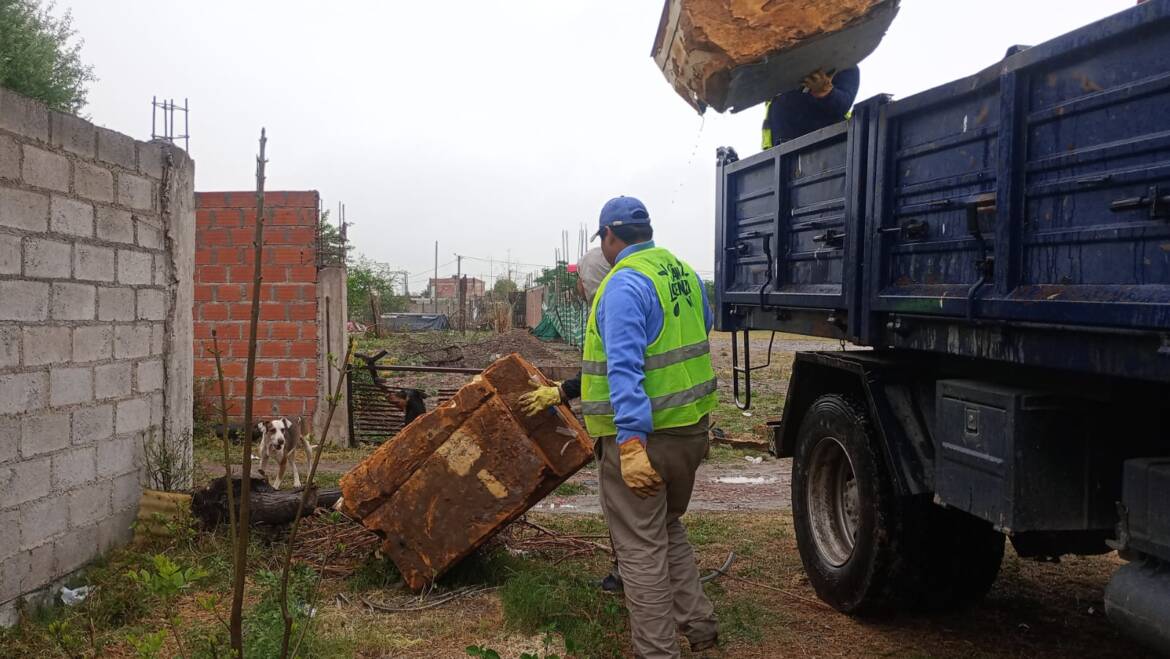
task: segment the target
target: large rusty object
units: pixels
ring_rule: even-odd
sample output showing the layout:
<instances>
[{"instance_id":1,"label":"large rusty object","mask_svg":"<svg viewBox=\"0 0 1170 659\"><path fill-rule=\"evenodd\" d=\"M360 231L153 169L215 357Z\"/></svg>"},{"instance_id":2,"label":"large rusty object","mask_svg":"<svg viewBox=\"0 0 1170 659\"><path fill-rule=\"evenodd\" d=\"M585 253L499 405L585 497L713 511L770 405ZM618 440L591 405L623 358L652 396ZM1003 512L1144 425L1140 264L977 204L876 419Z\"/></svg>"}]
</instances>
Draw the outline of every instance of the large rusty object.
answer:
<instances>
[{"instance_id":1,"label":"large rusty object","mask_svg":"<svg viewBox=\"0 0 1170 659\"><path fill-rule=\"evenodd\" d=\"M518 397L532 390L531 382L550 383L538 370L516 353L498 360L441 406L420 417L340 479L345 510L383 538L382 551L394 561L410 588L423 589L584 466L592 456L592 441L567 406L559 406L529 418L519 408Z\"/></svg>"},{"instance_id":2,"label":"large rusty object","mask_svg":"<svg viewBox=\"0 0 1170 659\"><path fill-rule=\"evenodd\" d=\"M777 94L799 88L802 79L815 70L839 70L857 64L874 51L897 13L900 0L666 0L651 55L669 82L686 101L701 113L709 106L719 112L738 111L766 101Z\"/></svg>"}]
</instances>

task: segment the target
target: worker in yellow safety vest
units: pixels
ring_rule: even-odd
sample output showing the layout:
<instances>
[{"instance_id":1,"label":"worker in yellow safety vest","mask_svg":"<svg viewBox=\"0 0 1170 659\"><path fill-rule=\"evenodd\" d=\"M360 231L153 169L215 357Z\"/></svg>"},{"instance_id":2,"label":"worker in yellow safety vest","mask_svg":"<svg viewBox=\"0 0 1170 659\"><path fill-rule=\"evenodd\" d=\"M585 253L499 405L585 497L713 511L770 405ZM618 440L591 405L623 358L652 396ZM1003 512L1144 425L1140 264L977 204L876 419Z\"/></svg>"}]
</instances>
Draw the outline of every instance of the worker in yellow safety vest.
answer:
<instances>
[{"instance_id":1,"label":"worker in yellow safety vest","mask_svg":"<svg viewBox=\"0 0 1170 659\"><path fill-rule=\"evenodd\" d=\"M587 325L582 366L582 411L590 434L596 438L601 506L610 529L624 587L635 655L648 658L679 657L678 631L687 637L692 653L715 646L719 630L713 608L701 586L693 552L681 519L689 504L695 473L708 448L709 414L716 406L716 377L710 360L708 337L713 321L703 284L692 268L665 249L654 245L649 213L641 201L631 197L618 197L607 202L601 211L598 234L605 259L614 265L594 298Z\"/></svg>"},{"instance_id":2,"label":"worker in yellow safety vest","mask_svg":"<svg viewBox=\"0 0 1170 659\"><path fill-rule=\"evenodd\" d=\"M792 139L845 120L858 92L860 81L860 70L855 66L840 71L831 76L819 70L807 76L803 81L803 89L779 94L765 104L766 114L762 129L762 148L766 150Z\"/></svg>"}]
</instances>

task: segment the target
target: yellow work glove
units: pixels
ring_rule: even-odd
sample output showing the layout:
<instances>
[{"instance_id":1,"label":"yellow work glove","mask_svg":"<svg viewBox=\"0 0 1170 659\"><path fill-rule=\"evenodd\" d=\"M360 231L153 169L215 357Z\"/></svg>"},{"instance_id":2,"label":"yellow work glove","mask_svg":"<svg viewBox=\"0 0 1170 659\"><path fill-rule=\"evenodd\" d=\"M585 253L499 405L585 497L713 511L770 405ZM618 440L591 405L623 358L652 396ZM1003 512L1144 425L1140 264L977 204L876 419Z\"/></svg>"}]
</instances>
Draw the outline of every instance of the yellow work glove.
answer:
<instances>
[{"instance_id":1,"label":"yellow work glove","mask_svg":"<svg viewBox=\"0 0 1170 659\"><path fill-rule=\"evenodd\" d=\"M822 98L828 95L833 89L832 78L827 74L819 70L806 77L803 81L803 85L813 97Z\"/></svg>"},{"instance_id":2,"label":"yellow work glove","mask_svg":"<svg viewBox=\"0 0 1170 659\"><path fill-rule=\"evenodd\" d=\"M627 441L619 446L620 462L623 481L639 496L645 498L655 495L663 486L663 481L651 464L642 442L636 438Z\"/></svg>"},{"instance_id":3,"label":"yellow work glove","mask_svg":"<svg viewBox=\"0 0 1170 659\"><path fill-rule=\"evenodd\" d=\"M519 400L522 409L527 416L533 416L561 402L561 395L559 387L555 385L547 386L543 386L533 383L534 390L522 395Z\"/></svg>"}]
</instances>

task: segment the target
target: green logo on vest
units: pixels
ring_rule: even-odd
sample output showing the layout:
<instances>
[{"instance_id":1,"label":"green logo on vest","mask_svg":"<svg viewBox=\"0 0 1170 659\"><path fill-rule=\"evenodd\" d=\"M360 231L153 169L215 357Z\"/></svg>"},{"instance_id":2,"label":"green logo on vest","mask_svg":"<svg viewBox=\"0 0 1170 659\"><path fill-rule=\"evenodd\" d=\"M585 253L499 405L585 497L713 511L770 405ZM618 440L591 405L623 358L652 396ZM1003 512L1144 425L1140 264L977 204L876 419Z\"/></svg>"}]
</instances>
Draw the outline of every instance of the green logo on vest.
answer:
<instances>
[{"instance_id":1,"label":"green logo on vest","mask_svg":"<svg viewBox=\"0 0 1170 659\"><path fill-rule=\"evenodd\" d=\"M681 262L676 259L673 263L667 262L658 265L658 276L669 277L669 291L673 308L673 316L680 317L680 305L678 301L681 296L693 309L694 304L692 297L691 277Z\"/></svg>"}]
</instances>

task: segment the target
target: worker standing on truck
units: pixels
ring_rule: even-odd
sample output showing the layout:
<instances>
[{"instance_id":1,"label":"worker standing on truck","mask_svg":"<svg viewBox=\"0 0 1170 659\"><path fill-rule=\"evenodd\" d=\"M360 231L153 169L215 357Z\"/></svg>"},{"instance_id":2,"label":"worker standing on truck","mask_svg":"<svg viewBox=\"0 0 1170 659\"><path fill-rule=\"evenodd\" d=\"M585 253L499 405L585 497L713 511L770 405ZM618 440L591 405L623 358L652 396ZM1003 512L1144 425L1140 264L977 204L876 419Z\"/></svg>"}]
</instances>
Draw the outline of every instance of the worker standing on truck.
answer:
<instances>
[{"instance_id":1,"label":"worker standing on truck","mask_svg":"<svg viewBox=\"0 0 1170 659\"><path fill-rule=\"evenodd\" d=\"M855 66L842 70L831 76L819 70L806 77L803 82L804 90L786 92L776 96L766 104L766 114L762 129L762 148L766 150L785 142L844 120L851 108L858 92L860 81L859 68Z\"/></svg>"},{"instance_id":2,"label":"worker standing on truck","mask_svg":"<svg viewBox=\"0 0 1170 659\"><path fill-rule=\"evenodd\" d=\"M609 527L622 578L635 655L646 658L679 657L678 631L687 637L693 652L711 648L717 642L718 628L712 605L702 590L694 554L681 519L689 504L696 471L708 449L709 413L716 407L716 379L710 358L708 336L713 323L703 284L693 269L665 249L654 245L649 213L642 202L629 196L609 200L601 210L598 234L603 254L614 267L602 282L593 303L586 330L582 370L582 412L598 453L601 506Z\"/></svg>"}]
</instances>

